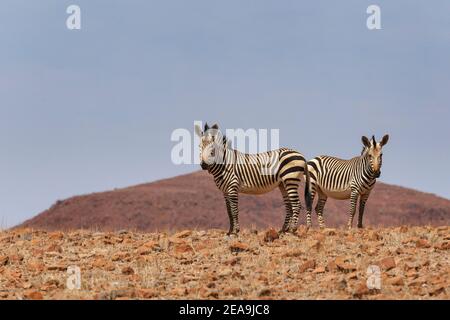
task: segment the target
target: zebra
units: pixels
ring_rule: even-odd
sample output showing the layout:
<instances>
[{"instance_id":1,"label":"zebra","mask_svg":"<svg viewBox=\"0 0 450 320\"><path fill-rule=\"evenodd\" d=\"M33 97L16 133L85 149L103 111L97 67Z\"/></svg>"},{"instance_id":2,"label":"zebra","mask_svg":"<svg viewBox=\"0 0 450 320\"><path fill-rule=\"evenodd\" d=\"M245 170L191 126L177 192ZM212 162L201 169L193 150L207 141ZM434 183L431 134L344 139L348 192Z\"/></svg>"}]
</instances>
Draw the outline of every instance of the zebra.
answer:
<instances>
[{"instance_id":1,"label":"zebra","mask_svg":"<svg viewBox=\"0 0 450 320\"><path fill-rule=\"evenodd\" d=\"M282 194L286 211L286 215L283 226L279 233L291 232L295 234L299 213L302 208L298 194L298 190L303 174L305 178L305 199L306 207L311 209L311 201L307 161L302 154L294 150L285 148L254 154L243 153L231 148L231 144L225 135L221 135L217 124L210 127L206 122L203 132L197 124L194 131L200 138L200 160L201 168L208 171L213 177L216 185L223 193L230 224L228 235L235 236L239 233L238 204L238 193L253 194L263 194L273 190L278 187Z\"/></svg>"},{"instance_id":2,"label":"zebra","mask_svg":"<svg viewBox=\"0 0 450 320\"><path fill-rule=\"evenodd\" d=\"M335 157L327 156L320 156L308 161L308 170L310 174L311 200L313 203L316 193L318 194L318 200L315 209L317 215L320 229L324 228L323 210L328 197L341 200L350 199L350 207L347 228L352 229L353 219L355 214L358 197L360 198L358 222L358 228L363 228L363 217L365 206L371 191L381 174L382 158L382 147L388 143L389 135L385 134L381 141L377 143L374 136L369 140L366 136L362 136L363 149L360 156L347 160L343 160ZM311 227L311 210L307 208L307 228Z\"/></svg>"}]
</instances>

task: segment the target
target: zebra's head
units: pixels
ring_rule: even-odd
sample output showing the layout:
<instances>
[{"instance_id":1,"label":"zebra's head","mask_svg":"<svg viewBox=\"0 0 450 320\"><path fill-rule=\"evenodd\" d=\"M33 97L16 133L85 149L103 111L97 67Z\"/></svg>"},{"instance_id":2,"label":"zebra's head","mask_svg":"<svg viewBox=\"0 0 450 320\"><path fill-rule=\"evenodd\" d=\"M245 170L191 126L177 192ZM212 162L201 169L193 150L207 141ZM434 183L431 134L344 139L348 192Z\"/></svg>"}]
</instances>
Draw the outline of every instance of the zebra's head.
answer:
<instances>
[{"instance_id":1,"label":"zebra's head","mask_svg":"<svg viewBox=\"0 0 450 320\"><path fill-rule=\"evenodd\" d=\"M203 170L207 170L213 165L221 162L223 158L223 142L226 138L222 135L217 124L212 125L210 128L206 122L203 130L196 124L195 129L196 134L200 137L200 143L199 147L200 151L200 165Z\"/></svg>"},{"instance_id":2,"label":"zebra's head","mask_svg":"<svg viewBox=\"0 0 450 320\"><path fill-rule=\"evenodd\" d=\"M377 143L374 135L370 140L365 136L362 137L362 142L364 146L362 153L362 155L368 157L369 162L372 172L374 172L376 178L379 178L381 174L382 158L383 153L382 150L383 146L386 145L389 139L389 135L386 134L381 141Z\"/></svg>"}]
</instances>

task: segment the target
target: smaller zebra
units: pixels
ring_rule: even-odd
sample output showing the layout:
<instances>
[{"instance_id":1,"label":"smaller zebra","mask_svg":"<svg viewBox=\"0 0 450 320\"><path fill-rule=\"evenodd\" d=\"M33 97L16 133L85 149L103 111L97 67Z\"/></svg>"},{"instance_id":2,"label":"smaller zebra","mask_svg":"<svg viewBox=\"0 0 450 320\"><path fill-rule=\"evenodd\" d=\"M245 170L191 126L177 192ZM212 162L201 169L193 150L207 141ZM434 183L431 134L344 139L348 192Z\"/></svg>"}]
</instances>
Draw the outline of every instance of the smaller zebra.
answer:
<instances>
[{"instance_id":1,"label":"smaller zebra","mask_svg":"<svg viewBox=\"0 0 450 320\"><path fill-rule=\"evenodd\" d=\"M307 161L302 154L294 150L285 148L254 154L243 153L231 148L230 142L226 137L221 135L217 124L210 127L206 123L203 132L199 126L195 127L196 134L200 137L200 152L201 168L208 171L213 177L216 185L223 193L230 223L229 235L235 235L239 234L238 203L238 193L253 194L263 194L279 188L283 197L286 210L286 214L283 226L279 233L296 231L299 213L302 208L299 197L298 190L302 178L305 177L305 196L306 207L311 211L311 202Z\"/></svg>"},{"instance_id":2,"label":"smaller zebra","mask_svg":"<svg viewBox=\"0 0 450 320\"><path fill-rule=\"evenodd\" d=\"M380 177L382 162L382 147L387 144L390 135L385 135L380 142L377 143L373 135L371 141L365 136L362 137L363 149L360 156L348 160L344 160L329 156L320 156L313 159L308 162L308 170L310 174L311 201L314 201L315 195L318 194L318 200L315 210L318 217L319 227L324 228L323 210L328 197L341 200L350 199L350 206L348 222L348 229L352 227L354 217L358 198L360 198L359 207L358 228L363 228L363 217L365 206L371 191L376 183L376 179ZM311 228L311 210L307 210L307 228Z\"/></svg>"}]
</instances>

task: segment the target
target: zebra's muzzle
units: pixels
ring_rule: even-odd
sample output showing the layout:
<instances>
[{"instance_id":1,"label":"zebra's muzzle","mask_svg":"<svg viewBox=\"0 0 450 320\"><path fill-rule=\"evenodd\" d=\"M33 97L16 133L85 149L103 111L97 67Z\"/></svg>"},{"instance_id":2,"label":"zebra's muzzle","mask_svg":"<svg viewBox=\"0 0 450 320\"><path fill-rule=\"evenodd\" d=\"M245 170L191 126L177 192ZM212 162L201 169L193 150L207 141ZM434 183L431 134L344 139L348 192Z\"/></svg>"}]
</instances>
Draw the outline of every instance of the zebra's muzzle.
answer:
<instances>
[{"instance_id":1,"label":"zebra's muzzle","mask_svg":"<svg viewBox=\"0 0 450 320\"><path fill-rule=\"evenodd\" d=\"M208 168L208 164L206 162L202 161L200 165L202 166L200 167L204 170L207 170Z\"/></svg>"},{"instance_id":2,"label":"zebra's muzzle","mask_svg":"<svg viewBox=\"0 0 450 320\"><path fill-rule=\"evenodd\" d=\"M375 173L375 178L379 178L381 175L381 171L379 171Z\"/></svg>"}]
</instances>

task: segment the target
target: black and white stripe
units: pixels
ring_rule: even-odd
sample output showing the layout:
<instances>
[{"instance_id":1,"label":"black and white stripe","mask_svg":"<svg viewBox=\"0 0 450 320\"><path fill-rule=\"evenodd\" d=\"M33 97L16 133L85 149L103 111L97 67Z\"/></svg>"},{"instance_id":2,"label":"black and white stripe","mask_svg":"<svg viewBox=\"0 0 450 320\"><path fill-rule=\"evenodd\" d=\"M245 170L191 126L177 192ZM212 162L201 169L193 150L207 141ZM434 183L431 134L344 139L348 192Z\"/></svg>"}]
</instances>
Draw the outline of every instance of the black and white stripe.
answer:
<instances>
[{"instance_id":1,"label":"black and white stripe","mask_svg":"<svg viewBox=\"0 0 450 320\"><path fill-rule=\"evenodd\" d=\"M328 197L336 199L350 199L350 207L347 227L352 228L358 197L360 201L358 223L358 227L362 229L363 223L362 223L365 206L371 191L376 183L376 179L380 176L380 171L382 163L382 155L381 148L388 142L388 137L386 134L380 143L376 143L374 136L371 141L365 137L362 138L364 146L361 156L355 157L349 160L345 160L329 156L320 156L313 159L308 162L308 166L311 182L311 197L313 202L317 193L318 199L315 209L318 217L319 227L324 228L323 210ZM307 228L311 227L311 210L307 210Z\"/></svg>"},{"instance_id":2,"label":"black and white stripe","mask_svg":"<svg viewBox=\"0 0 450 320\"><path fill-rule=\"evenodd\" d=\"M305 175L306 184L305 189L305 200L307 207L311 209L309 178L306 160L302 154L291 149L284 148L256 154L249 154L240 152L231 148L225 136L216 139L202 132L201 152L202 168L212 174L217 187L223 192L230 223L229 235L239 233L238 204L238 193L255 194L261 194L269 192L278 187L282 194L286 210L286 215L281 232L294 232L297 228L299 213L302 207L300 201L298 191L302 176ZM205 161L207 157L213 158L213 160ZM206 124L205 133L210 129ZM211 129L218 129L216 124Z\"/></svg>"}]
</instances>

